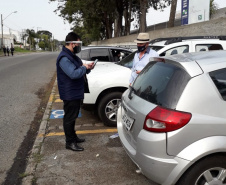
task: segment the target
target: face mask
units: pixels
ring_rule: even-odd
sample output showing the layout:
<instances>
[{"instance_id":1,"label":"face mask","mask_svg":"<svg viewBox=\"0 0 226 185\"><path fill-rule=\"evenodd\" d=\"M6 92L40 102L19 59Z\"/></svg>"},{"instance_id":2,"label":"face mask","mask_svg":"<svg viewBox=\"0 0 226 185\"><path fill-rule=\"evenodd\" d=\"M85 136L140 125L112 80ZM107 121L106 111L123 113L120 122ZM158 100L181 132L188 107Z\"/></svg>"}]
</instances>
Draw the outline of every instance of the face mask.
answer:
<instances>
[{"instance_id":1,"label":"face mask","mask_svg":"<svg viewBox=\"0 0 226 185\"><path fill-rule=\"evenodd\" d=\"M81 46L75 46L73 49L73 53L76 54L80 52L81 52Z\"/></svg>"},{"instance_id":2,"label":"face mask","mask_svg":"<svg viewBox=\"0 0 226 185\"><path fill-rule=\"evenodd\" d=\"M145 50L147 48L145 46L147 45L142 45L144 46L137 46L139 52L141 52Z\"/></svg>"}]
</instances>

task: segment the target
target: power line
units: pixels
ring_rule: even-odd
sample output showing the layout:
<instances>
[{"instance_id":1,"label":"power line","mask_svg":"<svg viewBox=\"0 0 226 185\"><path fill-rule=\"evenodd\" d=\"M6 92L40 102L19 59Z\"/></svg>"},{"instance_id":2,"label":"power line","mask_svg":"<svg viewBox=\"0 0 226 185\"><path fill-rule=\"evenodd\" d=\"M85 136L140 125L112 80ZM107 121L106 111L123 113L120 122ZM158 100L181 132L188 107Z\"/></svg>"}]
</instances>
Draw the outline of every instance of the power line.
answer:
<instances>
[{"instance_id":1,"label":"power line","mask_svg":"<svg viewBox=\"0 0 226 185\"><path fill-rule=\"evenodd\" d=\"M16 30L11 28L5 24L4 25L4 26L11 30L19 32L20 32L22 31Z\"/></svg>"}]
</instances>

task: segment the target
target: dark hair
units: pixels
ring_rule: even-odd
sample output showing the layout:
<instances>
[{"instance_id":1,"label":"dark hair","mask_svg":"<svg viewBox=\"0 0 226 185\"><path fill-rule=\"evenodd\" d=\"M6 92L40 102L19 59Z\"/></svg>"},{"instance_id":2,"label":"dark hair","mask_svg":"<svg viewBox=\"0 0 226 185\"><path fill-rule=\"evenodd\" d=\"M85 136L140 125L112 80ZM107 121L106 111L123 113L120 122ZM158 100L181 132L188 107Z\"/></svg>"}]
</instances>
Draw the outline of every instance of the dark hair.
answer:
<instances>
[{"instance_id":1,"label":"dark hair","mask_svg":"<svg viewBox=\"0 0 226 185\"><path fill-rule=\"evenodd\" d=\"M72 32L68 33L68 35L66 37L65 42L70 41L75 41L80 40L80 36L73 32ZM66 43L66 45L69 45L69 43Z\"/></svg>"}]
</instances>

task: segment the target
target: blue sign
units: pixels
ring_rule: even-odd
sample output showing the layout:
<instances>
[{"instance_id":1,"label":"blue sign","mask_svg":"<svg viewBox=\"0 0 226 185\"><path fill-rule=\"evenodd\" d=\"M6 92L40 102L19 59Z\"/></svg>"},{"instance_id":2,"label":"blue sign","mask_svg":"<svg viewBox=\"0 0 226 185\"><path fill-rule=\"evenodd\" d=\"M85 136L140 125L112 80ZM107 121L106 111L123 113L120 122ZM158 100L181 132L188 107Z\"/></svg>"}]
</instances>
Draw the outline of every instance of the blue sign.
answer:
<instances>
[{"instance_id":1,"label":"blue sign","mask_svg":"<svg viewBox=\"0 0 226 185\"><path fill-rule=\"evenodd\" d=\"M182 4L181 11L181 25L183 25L188 24L188 20L189 8L189 0L182 0L181 6Z\"/></svg>"},{"instance_id":2,"label":"blue sign","mask_svg":"<svg viewBox=\"0 0 226 185\"><path fill-rule=\"evenodd\" d=\"M51 112L50 119L57 119L65 117L64 116L64 110L52 110ZM79 117L83 116L81 115L81 111L80 109L78 117Z\"/></svg>"}]
</instances>

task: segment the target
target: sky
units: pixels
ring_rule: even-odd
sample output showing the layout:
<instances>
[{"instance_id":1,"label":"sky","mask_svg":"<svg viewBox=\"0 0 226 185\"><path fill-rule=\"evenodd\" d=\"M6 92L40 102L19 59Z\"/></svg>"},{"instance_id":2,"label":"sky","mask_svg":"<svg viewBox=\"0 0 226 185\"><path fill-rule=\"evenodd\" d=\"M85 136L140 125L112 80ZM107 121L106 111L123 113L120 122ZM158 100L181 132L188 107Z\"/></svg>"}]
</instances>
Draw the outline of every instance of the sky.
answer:
<instances>
[{"instance_id":1,"label":"sky","mask_svg":"<svg viewBox=\"0 0 226 185\"><path fill-rule=\"evenodd\" d=\"M4 28L3 33L9 33L9 29L18 31L22 31L22 29L34 29L35 31L40 30L46 30L50 31L53 35L54 39L60 40L64 40L66 35L70 32L70 25L68 22L64 22L63 18L59 16L53 11L57 9L58 2L49 2L49 0L0 0L0 13L3 17L3 22ZM150 8L147 14L147 26L163 22L168 21L170 12L170 6L162 11L164 12L156 11ZM220 8L226 7L226 0L215 0L219 7ZM178 1L177 11L180 11L181 7L181 1L179 0ZM11 13L15 11L18 13Z\"/></svg>"}]
</instances>

